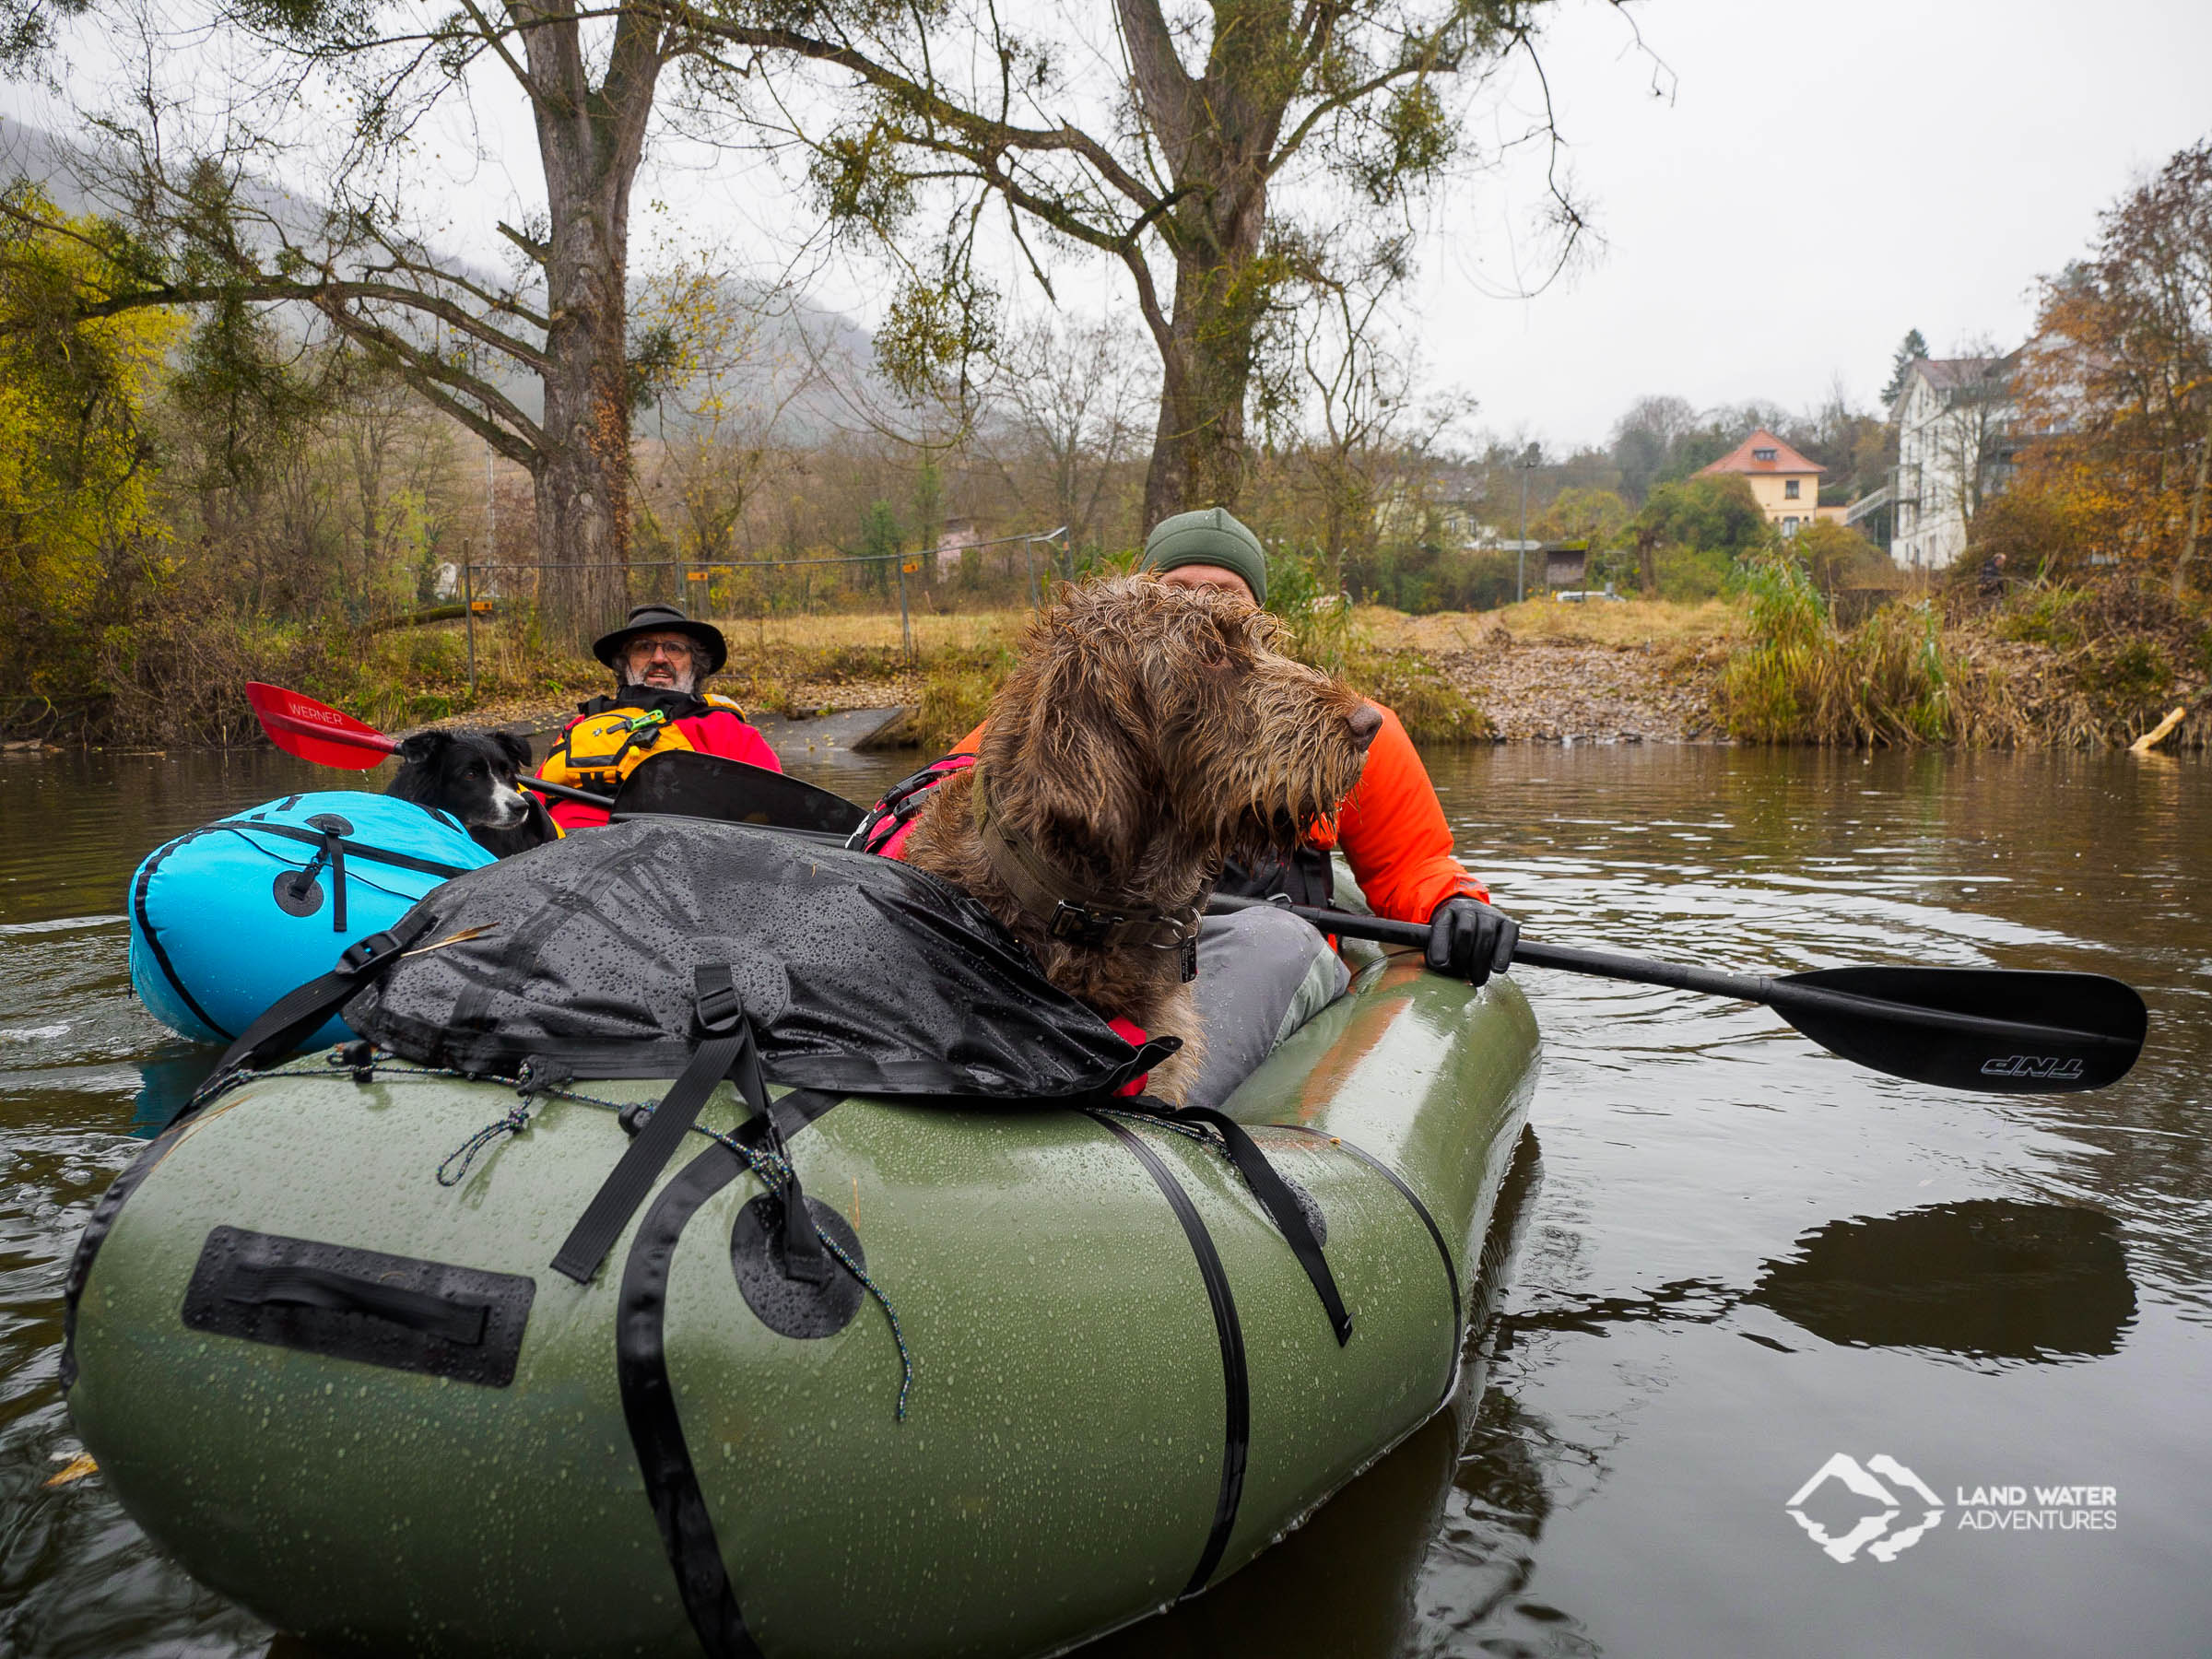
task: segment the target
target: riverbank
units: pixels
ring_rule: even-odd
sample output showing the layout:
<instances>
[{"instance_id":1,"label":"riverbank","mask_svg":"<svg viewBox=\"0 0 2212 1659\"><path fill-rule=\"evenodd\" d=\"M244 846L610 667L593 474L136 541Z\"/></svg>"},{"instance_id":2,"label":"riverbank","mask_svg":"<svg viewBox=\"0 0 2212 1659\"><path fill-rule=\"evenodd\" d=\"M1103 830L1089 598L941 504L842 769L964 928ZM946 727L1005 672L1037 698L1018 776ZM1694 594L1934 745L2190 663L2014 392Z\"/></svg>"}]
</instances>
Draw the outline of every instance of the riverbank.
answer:
<instances>
[{"instance_id":1,"label":"riverbank","mask_svg":"<svg viewBox=\"0 0 2212 1659\"><path fill-rule=\"evenodd\" d=\"M1369 606L1310 629L1314 658L1399 712L1424 747L1466 743L1799 743L1834 747L2124 747L2178 708L2183 715L2162 746L2172 750L2212 747L2212 627L2202 611L2154 590L2020 588L1994 603L1959 593L1887 607L1853 628L1837 628L1805 582L1756 574L1741 598L1700 603L1533 600L1490 612L1414 616ZM522 618L496 618L476 629L474 693L465 631L454 623L338 641L312 633L288 641L283 661L242 663L187 698L139 697L111 724L107 746L142 749L251 742L256 735L235 686L247 677L280 679L394 733L451 723L549 731L608 685L597 662L547 650ZM732 664L714 684L758 718L806 723L834 712L875 712L860 746L939 752L976 724L1008 669L1026 610L915 616L911 658L895 613L724 620ZM6 732L0 748L34 756L33 732Z\"/></svg>"}]
</instances>

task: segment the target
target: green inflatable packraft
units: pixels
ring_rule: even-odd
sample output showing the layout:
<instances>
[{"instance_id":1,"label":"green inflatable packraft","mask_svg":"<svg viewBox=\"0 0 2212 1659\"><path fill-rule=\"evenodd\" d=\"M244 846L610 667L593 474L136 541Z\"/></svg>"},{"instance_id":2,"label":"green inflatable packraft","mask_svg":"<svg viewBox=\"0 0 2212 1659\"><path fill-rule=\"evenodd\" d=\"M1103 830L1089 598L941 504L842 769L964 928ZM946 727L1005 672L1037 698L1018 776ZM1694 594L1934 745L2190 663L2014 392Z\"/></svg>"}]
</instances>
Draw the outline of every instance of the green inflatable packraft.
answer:
<instances>
[{"instance_id":1,"label":"green inflatable packraft","mask_svg":"<svg viewBox=\"0 0 2212 1659\"><path fill-rule=\"evenodd\" d=\"M1351 991L1283 1043L1227 1106L1305 1209L1351 1324L1341 1344L1309 1275L1214 1130L1097 1103L947 1106L812 1088L776 1091L776 1134L728 1083L718 1086L585 1283L548 1267L634 1139L624 1104L661 1100L667 1080L569 1081L519 1104L513 1087L378 1057L372 1070L316 1055L239 1084L155 1141L100 1203L72 1271L64 1378L76 1427L130 1514L198 1578L323 1651L474 1654L1022 1654L1062 1650L1205 1589L1248 1561L1441 1407L1457 1378L1467 1286L1533 1087L1537 1035L1525 999L1507 980L1473 994L1402 959L1363 966ZM794 1277L771 1177L782 1148L835 1267L818 1282Z\"/></svg>"}]
</instances>

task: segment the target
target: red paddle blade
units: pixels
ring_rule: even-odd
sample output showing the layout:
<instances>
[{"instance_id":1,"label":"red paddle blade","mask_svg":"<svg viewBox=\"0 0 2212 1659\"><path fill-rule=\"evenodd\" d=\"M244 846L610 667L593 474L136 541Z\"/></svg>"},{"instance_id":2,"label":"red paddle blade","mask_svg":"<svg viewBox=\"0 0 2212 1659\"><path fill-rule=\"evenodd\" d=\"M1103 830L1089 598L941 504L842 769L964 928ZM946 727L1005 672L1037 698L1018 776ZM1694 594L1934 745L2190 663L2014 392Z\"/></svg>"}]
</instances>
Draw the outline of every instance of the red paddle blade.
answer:
<instances>
[{"instance_id":1,"label":"red paddle blade","mask_svg":"<svg viewBox=\"0 0 2212 1659\"><path fill-rule=\"evenodd\" d=\"M393 739L334 708L299 693L261 682L247 682L245 688L249 703L273 744L286 752L317 764L348 770L369 770L399 747Z\"/></svg>"}]
</instances>

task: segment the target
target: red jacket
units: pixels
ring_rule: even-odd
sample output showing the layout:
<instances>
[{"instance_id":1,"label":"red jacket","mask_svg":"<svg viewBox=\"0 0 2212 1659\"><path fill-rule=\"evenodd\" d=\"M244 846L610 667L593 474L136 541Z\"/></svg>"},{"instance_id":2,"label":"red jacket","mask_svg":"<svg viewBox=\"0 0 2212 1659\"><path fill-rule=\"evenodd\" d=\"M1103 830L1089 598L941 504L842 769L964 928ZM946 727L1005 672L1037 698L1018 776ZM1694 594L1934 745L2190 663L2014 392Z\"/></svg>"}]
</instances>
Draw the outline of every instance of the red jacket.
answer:
<instances>
[{"instance_id":1,"label":"red jacket","mask_svg":"<svg viewBox=\"0 0 2212 1659\"><path fill-rule=\"evenodd\" d=\"M1360 779L1331 821L1313 827L1314 846L1342 851L1371 907L1379 916L1427 924L1439 903L1460 893L1488 901L1488 889L1458 861L1441 804L1417 751L1399 717L1385 705L1374 704L1384 718L1370 747ZM955 753L977 753L984 728L980 725L957 746Z\"/></svg>"}]
</instances>

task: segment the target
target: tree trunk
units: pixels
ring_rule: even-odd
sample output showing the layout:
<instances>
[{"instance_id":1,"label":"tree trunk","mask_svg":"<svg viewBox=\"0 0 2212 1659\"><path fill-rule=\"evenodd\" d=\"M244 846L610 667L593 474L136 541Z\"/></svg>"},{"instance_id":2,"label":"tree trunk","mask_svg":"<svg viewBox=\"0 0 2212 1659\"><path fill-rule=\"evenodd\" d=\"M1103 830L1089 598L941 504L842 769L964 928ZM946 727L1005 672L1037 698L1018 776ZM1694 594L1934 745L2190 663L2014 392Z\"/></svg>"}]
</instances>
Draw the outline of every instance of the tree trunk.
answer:
<instances>
[{"instance_id":1,"label":"tree trunk","mask_svg":"<svg viewBox=\"0 0 2212 1659\"><path fill-rule=\"evenodd\" d=\"M1202 225L1178 253L1169 341L1163 342L1163 387L1145 496L1146 529L1174 513L1206 506L1235 507L1247 478L1246 402L1253 373L1257 328L1265 310L1269 287L1256 259L1265 216L1265 183L1255 182L1226 222Z\"/></svg>"},{"instance_id":2,"label":"tree trunk","mask_svg":"<svg viewBox=\"0 0 2212 1659\"><path fill-rule=\"evenodd\" d=\"M628 60L621 85L611 66L603 90L589 88L574 21L525 34L530 68L542 90L533 102L547 192L550 230L541 253L551 326L545 345L543 450L534 469L541 616L549 640L575 649L621 620L630 601L631 403L627 359L627 216L657 65Z\"/></svg>"},{"instance_id":3,"label":"tree trunk","mask_svg":"<svg viewBox=\"0 0 2212 1659\"><path fill-rule=\"evenodd\" d=\"M1176 265L1172 305L1164 319L1147 304L1148 319L1162 358L1164 384L1145 496L1147 528L1174 512L1208 506L1234 507L1247 480L1245 405L1254 366L1256 334L1282 274L1261 252L1266 222L1268 171L1296 75L1297 41L1288 5L1269 0L1241 11L1232 28L1219 24L1203 78L1193 79L1182 68L1159 0L1118 0L1137 99L1168 163L1178 204L1159 224Z\"/></svg>"},{"instance_id":4,"label":"tree trunk","mask_svg":"<svg viewBox=\"0 0 2212 1659\"><path fill-rule=\"evenodd\" d=\"M2208 480L2212 482L2212 423L2208 423L2199 441L2197 461L2193 484L2187 530L2172 575L2171 591L2177 600L2184 597L2189 570L2203 532Z\"/></svg>"}]
</instances>

